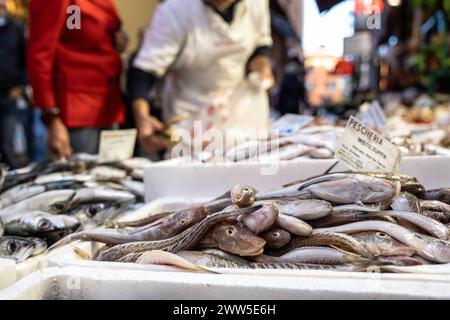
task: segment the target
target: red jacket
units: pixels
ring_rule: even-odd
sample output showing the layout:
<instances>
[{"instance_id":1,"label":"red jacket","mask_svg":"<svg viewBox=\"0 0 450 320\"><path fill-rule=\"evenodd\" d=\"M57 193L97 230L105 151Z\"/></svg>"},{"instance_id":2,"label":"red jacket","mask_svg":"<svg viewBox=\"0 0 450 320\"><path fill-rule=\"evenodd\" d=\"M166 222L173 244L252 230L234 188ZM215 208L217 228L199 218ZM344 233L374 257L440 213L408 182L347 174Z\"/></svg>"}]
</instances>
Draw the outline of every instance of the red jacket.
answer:
<instances>
[{"instance_id":1,"label":"red jacket","mask_svg":"<svg viewBox=\"0 0 450 320\"><path fill-rule=\"evenodd\" d=\"M34 92L34 103L36 107L45 108L58 107L61 111L62 120L69 127L103 127L123 122L125 113L121 94L120 79L122 65L120 57L114 46L114 33L120 29L121 23L113 0L32 0L30 7L31 20L30 25L30 35L28 47L28 68L30 81ZM67 26L67 21L72 14L67 8L72 5L77 5L81 12L81 29L70 30Z\"/></svg>"}]
</instances>

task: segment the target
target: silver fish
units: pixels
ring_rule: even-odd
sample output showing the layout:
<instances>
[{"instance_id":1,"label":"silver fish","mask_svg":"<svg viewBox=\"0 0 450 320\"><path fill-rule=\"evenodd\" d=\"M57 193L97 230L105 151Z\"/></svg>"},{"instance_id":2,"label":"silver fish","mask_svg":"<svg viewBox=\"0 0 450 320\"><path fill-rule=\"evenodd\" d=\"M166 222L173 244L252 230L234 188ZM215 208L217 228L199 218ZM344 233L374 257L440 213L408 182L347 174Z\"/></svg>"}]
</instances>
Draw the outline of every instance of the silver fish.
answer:
<instances>
[{"instance_id":1,"label":"silver fish","mask_svg":"<svg viewBox=\"0 0 450 320\"><path fill-rule=\"evenodd\" d=\"M51 234L63 231L73 231L78 228L80 224L76 218L64 215L53 215L43 212L35 211L31 212L9 215L4 219L5 227L5 233L10 235L25 236L30 236L45 237Z\"/></svg>"},{"instance_id":2,"label":"silver fish","mask_svg":"<svg viewBox=\"0 0 450 320\"><path fill-rule=\"evenodd\" d=\"M449 240L449 231L445 225L435 220L422 215L417 213L404 211L380 211L382 212L365 213L361 215L368 218L388 216L404 220L414 225L440 239L445 240Z\"/></svg>"},{"instance_id":3,"label":"silver fish","mask_svg":"<svg viewBox=\"0 0 450 320\"><path fill-rule=\"evenodd\" d=\"M73 202L79 204L83 203L104 202L109 202L107 201L116 202L130 202L135 200L135 196L129 192L119 191L104 187L97 187L95 188L90 188L80 189L76 190L76 193L73 199Z\"/></svg>"},{"instance_id":4,"label":"silver fish","mask_svg":"<svg viewBox=\"0 0 450 320\"><path fill-rule=\"evenodd\" d=\"M295 249L279 257L279 259L297 263L319 264L328 265L340 265L349 263L368 262L369 260L353 253L346 252L342 250L338 250L333 248L323 247L304 247Z\"/></svg>"},{"instance_id":5,"label":"silver fish","mask_svg":"<svg viewBox=\"0 0 450 320\"><path fill-rule=\"evenodd\" d=\"M249 262L245 264L238 263L232 260L229 260L225 258L213 255L206 254L202 252L196 252L184 251L178 253L179 256L196 265L206 268L223 268L246 269L271 269L294 270L318 270L341 271L360 271L366 269L361 267L350 265L337 266L329 265L305 264L286 262L281 261L268 263L254 262Z\"/></svg>"},{"instance_id":6,"label":"silver fish","mask_svg":"<svg viewBox=\"0 0 450 320\"><path fill-rule=\"evenodd\" d=\"M72 190L59 190L53 191L46 192L25 200L1 210L0 211L0 218L7 214L34 211L42 211L52 213L60 213L69 210L72 205L72 201L76 193Z\"/></svg>"},{"instance_id":7,"label":"silver fish","mask_svg":"<svg viewBox=\"0 0 450 320\"><path fill-rule=\"evenodd\" d=\"M9 237L0 237L0 258L11 259L15 260L17 262L22 262L30 257L39 255L45 252L47 247L46 242L40 239L36 238L29 238L13 237L7 236Z\"/></svg>"},{"instance_id":8,"label":"silver fish","mask_svg":"<svg viewBox=\"0 0 450 320\"><path fill-rule=\"evenodd\" d=\"M43 193L46 191L46 187L42 185L36 185L31 182L29 183L21 184L12 188L5 192L0 195L0 209L3 209L22 201L35 196Z\"/></svg>"},{"instance_id":9,"label":"silver fish","mask_svg":"<svg viewBox=\"0 0 450 320\"><path fill-rule=\"evenodd\" d=\"M450 263L450 242L445 241L412 232L402 226L387 222L379 221L363 221L341 226L329 228L320 229L317 231L334 232L352 234L367 231L374 231L383 232L388 234L399 241L415 249L420 256L427 260L442 263Z\"/></svg>"}]
</instances>

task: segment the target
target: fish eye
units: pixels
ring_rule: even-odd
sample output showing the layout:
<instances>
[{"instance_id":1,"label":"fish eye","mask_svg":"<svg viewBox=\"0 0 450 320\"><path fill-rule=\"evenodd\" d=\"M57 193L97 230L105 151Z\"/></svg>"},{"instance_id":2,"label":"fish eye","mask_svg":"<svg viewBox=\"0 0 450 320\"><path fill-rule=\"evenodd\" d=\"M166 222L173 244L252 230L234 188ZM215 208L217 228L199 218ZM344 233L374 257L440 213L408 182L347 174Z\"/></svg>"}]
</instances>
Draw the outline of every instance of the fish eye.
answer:
<instances>
[{"instance_id":1,"label":"fish eye","mask_svg":"<svg viewBox=\"0 0 450 320\"><path fill-rule=\"evenodd\" d=\"M228 228L226 231L226 232L229 236L233 236L235 233L235 232L234 228Z\"/></svg>"},{"instance_id":2,"label":"fish eye","mask_svg":"<svg viewBox=\"0 0 450 320\"><path fill-rule=\"evenodd\" d=\"M41 219L38 224L38 228L41 230L45 230L50 229L51 225L51 222L47 219Z\"/></svg>"},{"instance_id":3,"label":"fish eye","mask_svg":"<svg viewBox=\"0 0 450 320\"><path fill-rule=\"evenodd\" d=\"M88 209L88 213L91 215L96 215L98 212L97 208L93 207L92 207Z\"/></svg>"},{"instance_id":4,"label":"fish eye","mask_svg":"<svg viewBox=\"0 0 450 320\"><path fill-rule=\"evenodd\" d=\"M64 210L65 206L64 208L64 204L60 203L58 203L54 205L54 208L59 211L60 211Z\"/></svg>"},{"instance_id":5,"label":"fish eye","mask_svg":"<svg viewBox=\"0 0 450 320\"><path fill-rule=\"evenodd\" d=\"M180 219L180 224L183 225L184 225L188 222L187 221L186 219L182 219L181 221Z\"/></svg>"},{"instance_id":6,"label":"fish eye","mask_svg":"<svg viewBox=\"0 0 450 320\"><path fill-rule=\"evenodd\" d=\"M380 232L376 234L378 235L377 236L381 237L379 238L385 238L383 239L388 238L388 235L384 233Z\"/></svg>"},{"instance_id":7,"label":"fish eye","mask_svg":"<svg viewBox=\"0 0 450 320\"><path fill-rule=\"evenodd\" d=\"M17 249L18 245L17 245L16 241L13 240L8 243L8 248L7 246L8 251L11 255L15 253Z\"/></svg>"}]
</instances>

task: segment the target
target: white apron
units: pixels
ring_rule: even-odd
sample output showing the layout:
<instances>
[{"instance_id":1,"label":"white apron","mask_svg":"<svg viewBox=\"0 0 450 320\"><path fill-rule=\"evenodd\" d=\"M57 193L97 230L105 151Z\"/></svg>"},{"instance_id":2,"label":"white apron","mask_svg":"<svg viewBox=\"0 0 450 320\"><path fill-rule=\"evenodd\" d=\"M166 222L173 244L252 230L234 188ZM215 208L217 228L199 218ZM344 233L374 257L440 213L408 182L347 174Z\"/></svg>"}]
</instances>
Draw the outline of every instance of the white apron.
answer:
<instances>
[{"instance_id":1,"label":"white apron","mask_svg":"<svg viewBox=\"0 0 450 320\"><path fill-rule=\"evenodd\" d=\"M236 5L234 19L230 25L210 7L204 4L202 0L166 0L156 12L151 30L149 31L135 64L139 68L161 75L166 75L163 97L164 119L169 120L176 116L181 116L189 119L179 124L179 128L192 129L194 121L201 121L205 130L212 127L223 130L231 128L260 129L268 127L269 106L267 92L262 89L252 89L246 79L246 64L256 48L273 44L270 33L270 18L268 0L242 0Z\"/></svg>"}]
</instances>

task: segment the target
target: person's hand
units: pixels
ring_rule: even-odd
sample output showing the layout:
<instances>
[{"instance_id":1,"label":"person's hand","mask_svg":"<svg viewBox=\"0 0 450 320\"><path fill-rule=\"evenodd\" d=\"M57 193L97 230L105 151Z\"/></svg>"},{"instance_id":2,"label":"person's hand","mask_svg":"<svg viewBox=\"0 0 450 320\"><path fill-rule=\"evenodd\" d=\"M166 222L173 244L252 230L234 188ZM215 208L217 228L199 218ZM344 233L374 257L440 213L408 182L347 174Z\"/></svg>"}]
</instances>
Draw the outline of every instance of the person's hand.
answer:
<instances>
[{"instance_id":1,"label":"person's hand","mask_svg":"<svg viewBox=\"0 0 450 320\"><path fill-rule=\"evenodd\" d=\"M116 49L119 53L123 53L127 49L129 42L129 38L126 32L122 30L121 30L115 33L114 41Z\"/></svg>"},{"instance_id":2,"label":"person's hand","mask_svg":"<svg viewBox=\"0 0 450 320\"><path fill-rule=\"evenodd\" d=\"M18 99L22 97L23 96L23 92L22 88L18 87L13 87L9 92L9 97L13 99Z\"/></svg>"},{"instance_id":3,"label":"person's hand","mask_svg":"<svg viewBox=\"0 0 450 320\"><path fill-rule=\"evenodd\" d=\"M275 83L275 79L273 74L269 56L255 56L249 63L248 68L250 79L253 82L268 90L273 87ZM257 78L253 78L256 74Z\"/></svg>"},{"instance_id":4,"label":"person's hand","mask_svg":"<svg viewBox=\"0 0 450 320\"><path fill-rule=\"evenodd\" d=\"M163 124L159 120L154 117L147 115L135 116L137 130L138 128L138 136L139 142L144 151L149 152L155 152L163 150L166 146L165 140L161 137L154 134L163 129Z\"/></svg>"},{"instance_id":5,"label":"person's hand","mask_svg":"<svg viewBox=\"0 0 450 320\"><path fill-rule=\"evenodd\" d=\"M70 143L70 139L68 130L59 117L54 117L48 124L48 130L49 134L48 141L49 150L55 155L59 157L70 157L73 152Z\"/></svg>"}]
</instances>

